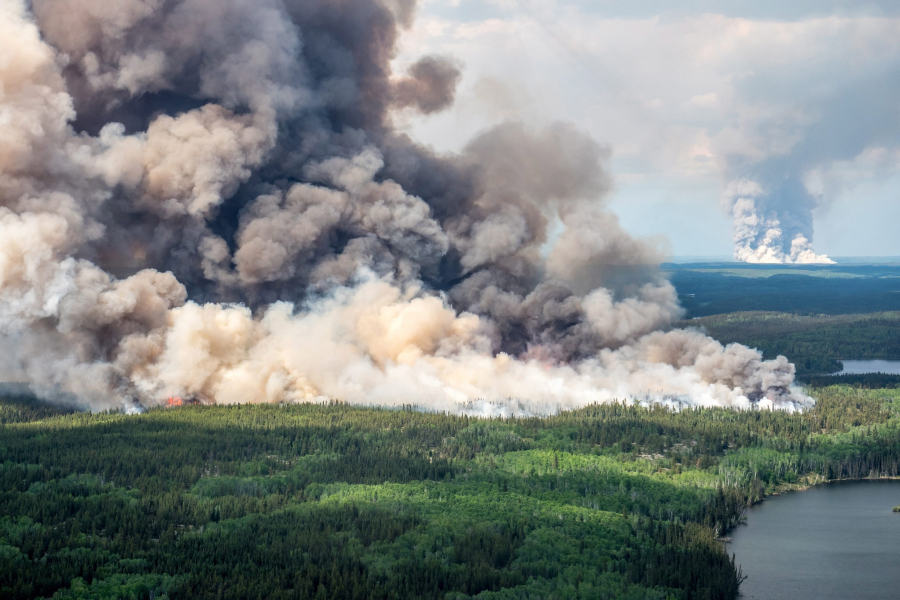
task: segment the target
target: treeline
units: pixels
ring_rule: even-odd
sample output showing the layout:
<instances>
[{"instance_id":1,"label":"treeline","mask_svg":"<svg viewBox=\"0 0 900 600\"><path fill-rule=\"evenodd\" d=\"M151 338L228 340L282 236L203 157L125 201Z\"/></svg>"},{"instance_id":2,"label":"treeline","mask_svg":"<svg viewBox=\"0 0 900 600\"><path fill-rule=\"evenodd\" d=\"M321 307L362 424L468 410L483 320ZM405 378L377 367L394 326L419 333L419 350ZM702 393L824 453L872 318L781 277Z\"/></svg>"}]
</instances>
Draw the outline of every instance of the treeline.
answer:
<instances>
[{"instance_id":1,"label":"treeline","mask_svg":"<svg viewBox=\"0 0 900 600\"><path fill-rule=\"evenodd\" d=\"M837 385L863 389L895 389L900 387L900 375L887 374L883 373L867 373L863 374L848 374L813 376L806 376L804 379L811 387L818 388Z\"/></svg>"},{"instance_id":2,"label":"treeline","mask_svg":"<svg viewBox=\"0 0 900 600\"><path fill-rule=\"evenodd\" d=\"M745 506L777 488L810 476L836 478L897 474L900 461L897 391L833 387L815 391L820 400L813 410L800 414L777 412L597 405L547 418L485 419L425 412L326 405L193 406L138 414L44 414L41 407L12 403L21 421L0 426L0 598L482 598L735 598L741 576L716 538L741 520Z\"/></svg>"},{"instance_id":3,"label":"treeline","mask_svg":"<svg viewBox=\"0 0 900 600\"><path fill-rule=\"evenodd\" d=\"M782 265L729 265L694 265L689 268L682 266L667 269L689 318L746 311L777 311L805 315L829 315L858 314L900 310L900 267L885 265L873 267L829 267L818 269L810 266L794 267Z\"/></svg>"},{"instance_id":4,"label":"treeline","mask_svg":"<svg viewBox=\"0 0 900 600\"><path fill-rule=\"evenodd\" d=\"M2 394L4 390L0 387L0 425L41 420L56 416L74 413L73 409L41 403L32 395L24 393L18 394Z\"/></svg>"},{"instance_id":5,"label":"treeline","mask_svg":"<svg viewBox=\"0 0 900 600\"><path fill-rule=\"evenodd\" d=\"M796 365L798 374L807 381L811 375L837 372L842 368L839 359L900 359L900 312L888 312L868 314L828 315L806 316L781 312L738 312L693 319L679 324L685 327L699 327L724 344L736 342L761 350L768 360L782 354Z\"/></svg>"}]
</instances>

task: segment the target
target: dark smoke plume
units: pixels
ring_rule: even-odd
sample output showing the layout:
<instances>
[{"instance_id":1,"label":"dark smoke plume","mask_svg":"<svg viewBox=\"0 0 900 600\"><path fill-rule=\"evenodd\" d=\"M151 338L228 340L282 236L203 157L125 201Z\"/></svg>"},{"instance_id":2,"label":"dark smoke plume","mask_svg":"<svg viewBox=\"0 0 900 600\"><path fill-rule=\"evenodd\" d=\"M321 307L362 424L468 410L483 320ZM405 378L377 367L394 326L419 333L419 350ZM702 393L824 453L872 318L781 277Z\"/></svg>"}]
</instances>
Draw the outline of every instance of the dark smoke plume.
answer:
<instances>
[{"instance_id":1,"label":"dark smoke plume","mask_svg":"<svg viewBox=\"0 0 900 600\"><path fill-rule=\"evenodd\" d=\"M655 248L626 234L606 207L605 150L567 124L536 128L509 123L478 136L460 155L439 156L391 129L391 110L437 111L451 104L460 73L452 61L427 56L398 78L390 71L398 34L413 19L413 2L368 0L67 0L0 0L0 311L6 380L28 381L43 396L72 398L97 410L137 400L146 407L176 396L212 402L314 401L330 397L365 403L416 404L451 410L528 411L539 413L617 398L673 398L704 405L799 407L809 400L791 388L794 369L784 358L762 362L759 353L739 345L725 347L697 332L666 329L681 313L674 290L654 266L661 256Z\"/></svg>"}]
</instances>

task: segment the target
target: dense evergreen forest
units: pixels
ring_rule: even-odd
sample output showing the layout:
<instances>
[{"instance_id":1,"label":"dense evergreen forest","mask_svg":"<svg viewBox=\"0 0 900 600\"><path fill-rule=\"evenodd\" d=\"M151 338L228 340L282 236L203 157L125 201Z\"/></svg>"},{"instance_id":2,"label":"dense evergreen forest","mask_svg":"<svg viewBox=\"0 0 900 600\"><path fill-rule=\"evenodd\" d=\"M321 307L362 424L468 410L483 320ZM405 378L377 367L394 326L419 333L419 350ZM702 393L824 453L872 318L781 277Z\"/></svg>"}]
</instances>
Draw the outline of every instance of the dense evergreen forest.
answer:
<instances>
[{"instance_id":1,"label":"dense evergreen forest","mask_svg":"<svg viewBox=\"0 0 900 600\"><path fill-rule=\"evenodd\" d=\"M807 380L812 375L837 372L842 368L839 359L900 359L900 312L887 312L868 314L826 315L802 315L780 312L738 312L693 319L680 323L682 327L700 327L722 343L738 342L761 350L767 360L783 354L794 363L801 378ZM825 380L816 379L821 385Z\"/></svg>"},{"instance_id":2,"label":"dense evergreen forest","mask_svg":"<svg viewBox=\"0 0 900 600\"><path fill-rule=\"evenodd\" d=\"M593 406L549 418L485 419L423 412L328 405L191 406L153 410L141 415L70 413L20 400L0 402L0 598L148 598L359 598L529 599L533 598L734 599L743 575L717 539L741 519L746 506L780 489L828 479L900 475L900 391L837 386L814 390L819 404L804 414L610 405Z\"/></svg>"},{"instance_id":3,"label":"dense evergreen forest","mask_svg":"<svg viewBox=\"0 0 900 600\"><path fill-rule=\"evenodd\" d=\"M736 312L757 311L776 311L807 315L857 314L900 310L900 266L894 265L819 266L813 265L754 265L735 263L708 263L689 265L667 265L668 275L678 291L679 298L689 318Z\"/></svg>"}]
</instances>

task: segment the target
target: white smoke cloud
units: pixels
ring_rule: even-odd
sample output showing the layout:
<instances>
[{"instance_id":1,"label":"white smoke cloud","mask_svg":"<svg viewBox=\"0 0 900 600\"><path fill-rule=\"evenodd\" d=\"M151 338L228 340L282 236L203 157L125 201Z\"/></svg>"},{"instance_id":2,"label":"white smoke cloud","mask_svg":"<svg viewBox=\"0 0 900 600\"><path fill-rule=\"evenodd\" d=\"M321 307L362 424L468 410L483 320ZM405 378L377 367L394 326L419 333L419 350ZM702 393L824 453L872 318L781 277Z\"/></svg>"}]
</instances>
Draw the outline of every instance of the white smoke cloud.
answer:
<instances>
[{"instance_id":1,"label":"white smoke cloud","mask_svg":"<svg viewBox=\"0 0 900 600\"><path fill-rule=\"evenodd\" d=\"M451 99L457 72L431 60L398 89L388 66L399 25L406 23L412 7L360 0L339 11L329 2L172 2L44 0L32 3L40 30L22 0L0 2L0 119L0 185L0 331L5 377L26 380L42 396L68 399L94 409L159 404L171 395L218 403L340 400L368 404L415 404L441 410L546 413L615 399L676 398L692 405L802 407L811 401L792 387L794 369L784 358L764 362L758 352L736 345L725 347L696 331L667 331L681 313L674 290L655 267L661 255L655 245L629 237L604 205L609 183L601 166L607 152L569 126L555 125L536 131L512 123L478 136L459 156L437 156L391 131L389 107L433 111ZM564 230L544 259L550 222L561 222Z\"/></svg>"},{"instance_id":2,"label":"white smoke cloud","mask_svg":"<svg viewBox=\"0 0 900 600\"><path fill-rule=\"evenodd\" d=\"M267 152L272 149L276 132L274 124L261 117L239 117L217 105L208 105L200 109L183 114L175 118L160 116L152 122L147 132L143 158L144 174L143 179L147 201L156 205L156 210L166 217L182 214L205 215L234 193L238 185L250 177L252 168L258 166Z\"/></svg>"},{"instance_id":3,"label":"white smoke cloud","mask_svg":"<svg viewBox=\"0 0 900 600\"><path fill-rule=\"evenodd\" d=\"M225 403L322 400L335 397L355 403L416 404L455 412L471 400L519 399L532 412L542 413L649 394L681 395L694 405L750 408L753 392L782 388L783 396L769 398L769 402L791 407L804 404L804 396L787 391L794 368L783 359L763 363L757 352L738 345L724 347L698 332L682 331L649 334L618 350L604 350L596 357L568 365L555 365L535 359L516 359L504 353L492 354L491 326L472 314L457 314L439 298L402 290L370 275L351 288L340 288L331 296L299 312L290 304L274 304L258 320L244 307L189 303L172 311L161 354L146 373L132 377L149 397L197 396ZM603 318L620 311L630 313L634 306L611 306Z\"/></svg>"}]
</instances>

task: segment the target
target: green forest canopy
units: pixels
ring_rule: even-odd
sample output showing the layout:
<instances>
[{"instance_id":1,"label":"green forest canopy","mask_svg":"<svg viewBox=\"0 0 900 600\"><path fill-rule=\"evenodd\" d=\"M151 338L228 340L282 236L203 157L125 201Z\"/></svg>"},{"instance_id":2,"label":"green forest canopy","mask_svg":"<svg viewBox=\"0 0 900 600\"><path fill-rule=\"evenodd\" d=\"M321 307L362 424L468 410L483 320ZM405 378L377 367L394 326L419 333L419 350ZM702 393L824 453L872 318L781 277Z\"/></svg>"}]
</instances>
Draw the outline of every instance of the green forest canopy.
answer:
<instances>
[{"instance_id":1,"label":"green forest canopy","mask_svg":"<svg viewBox=\"0 0 900 600\"><path fill-rule=\"evenodd\" d=\"M883 264L875 265L752 265L731 262L684 265L666 265L665 269L676 290L689 318L736 312L757 311L778 311L806 315L821 315L857 314L900 310L900 265Z\"/></svg>"},{"instance_id":2,"label":"green forest canopy","mask_svg":"<svg viewBox=\"0 0 900 600\"><path fill-rule=\"evenodd\" d=\"M746 506L783 487L828 479L899 475L900 467L900 391L862 390L842 386L815 390L819 403L808 413L649 408L602 404L548 418L486 419L423 412L330 405L193 406L152 410L142 415L65 413L21 401L0 404L0 598L320 598L734 598L742 575L717 538L741 519Z\"/></svg>"}]
</instances>

